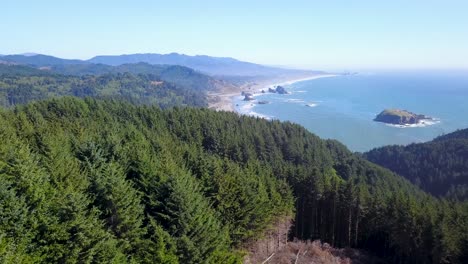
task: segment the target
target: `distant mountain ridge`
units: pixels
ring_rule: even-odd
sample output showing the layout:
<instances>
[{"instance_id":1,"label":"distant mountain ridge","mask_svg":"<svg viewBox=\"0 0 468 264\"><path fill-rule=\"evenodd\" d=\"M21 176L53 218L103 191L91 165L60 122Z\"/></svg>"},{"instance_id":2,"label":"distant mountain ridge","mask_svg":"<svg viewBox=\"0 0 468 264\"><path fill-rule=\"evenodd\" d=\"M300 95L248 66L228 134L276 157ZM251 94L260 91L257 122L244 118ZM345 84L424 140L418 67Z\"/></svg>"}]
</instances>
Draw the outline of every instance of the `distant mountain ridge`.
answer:
<instances>
[{"instance_id":1,"label":"distant mountain ridge","mask_svg":"<svg viewBox=\"0 0 468 264\"><path fill-rule=\"evenodd\" d=\"M117 66L123 64L143 62L151 64L170 64L186 66L211 75L228 75L251 76L257 76L279 74L287 72L296 72L301 70L294 70L271 67L253 63L241 61L227 57L212 57L204 55L189 56L187 55L175 53L171 53L169 54L136 54L112 56L97 56L89 60L89 62L105 64Z\"/></svg>"},{"instance_id":2,"label":"distant mountain ridge","mask_svg":"<svg viewBox=\"0 0 468 264\"><path fill-rule=\"evenodd\" d=\"M17 55L4 55L2 58L3 61L12 62L23 64L31 65L40 67L56 65L85 64L89 62L81 60L72 60L59 58L52 56L39 54L37 55L23 55L19 54Z\"/></svg>"},{"instance_id":3,"label":"distant mountain ridge","mask_svg":"<svg viewBox=\"0 0 468 264\"><path fill-rule=\"evenodd\" d=\"M30 52L25 52L27 53L16 54L18 55L29 56L33 56L40 55L42 54Z\"/></svg>"},{"instance_id":4,"label":"distant mountain ridge","mask_svg":"<svg viewBox=\"0 0 468 264\"><path fill-rule=\"evenodd\" d=\"M233 58L223 57L214 57L202 55L191 56L177 53L163 54L148 53L144 54L112 55L106 55L96 56L88 60L64 59L47 55L28 53L29 54L8 55L2 56L2 61L31 65L41 67L61 65L84 64L102 64L116 66L127 64L146 63L154 65L158 65L162 64L169 65L178 65L188 67L200 72L211 75L228 76L263 76L304 73L321 73L318 71L310 71L304 70L288 69L273 67L237 60Z\"/></svg>"}]
</instances>

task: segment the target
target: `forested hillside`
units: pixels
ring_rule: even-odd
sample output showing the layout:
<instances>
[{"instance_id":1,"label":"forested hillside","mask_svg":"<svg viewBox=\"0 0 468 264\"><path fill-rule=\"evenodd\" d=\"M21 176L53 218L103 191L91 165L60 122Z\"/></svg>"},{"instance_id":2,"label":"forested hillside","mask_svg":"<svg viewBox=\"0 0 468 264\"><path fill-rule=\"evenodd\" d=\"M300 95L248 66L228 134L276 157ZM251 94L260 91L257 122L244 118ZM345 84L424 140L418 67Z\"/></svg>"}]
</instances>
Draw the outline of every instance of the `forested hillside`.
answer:
<instances>
[{"instance_id":1,"label":"forested hillside","mask_svg":"<svg viewBox=\"0 0 468 264\"><path fill-rule=\"evenodd\" d=\"M86 75L96 75L121 73L144 74L149 74L157 76L162 80L176 84L185 88L199 91L212 90L216 89L222 86L226 86L230 84L198 72L190 68L177 65L152 65L145 63L138 63L134 64L125 64L117 66L112 66L100 64L84 64L62 65L55 65L50 67L50 71L61 74L68 75L75 75L79 76Z\"/></svg>"},{"instance_id":2,"label":"forested hillside","mask_svg":"<svg viewBox=\"0 0 468 264\"><path fill-rule=\"evenodd\" d=\"M461 200L468 200L468 129L464 129L456 132L439 137L430 142L417 144L413 144L406 146L388 146L375 149L363 154L367 159L391 170L403 176L424 190L436 196L444 197Z\"/></svg>"},{"instance_id":3,"label":"forested hillside","mask_svg":"<svg viewBox=\"0 0 468 264\"><path fill-rule=\"evenodd\" d=\"M1 113L0 135L3 141L0 147L0 219L0 263L71 263L76 262L123 263L127 262L146 263L231 263L241 261L235 249L245 241L259 236L273 219L290 215L292 208L292 196L285 183L273 176L271 169L254 160L244 164L238 164L221 156L212 155L201 147L178 138L170 133L169 116L178 112L161 112L155 108L137 107L126 104L89 100L63 99L35 103L15 110Z\"/></svg>"},{"instance_id":4,"label":"forested hillside","mask_svg":"<svg viewBox=\"0 0 468 264\"><path fill-rule=\"evenodd\" d=\"M18 76L41 75L48 74L42 70L34 68L29 66L19 65L4 64L0 63L0 75L3 76L9 76L13 75Z\"/></svg>"},{"instance_id":5,"label":"forested hillside","mask_svg":"<svg viewBox=\"0 0 468 264\"><path fill-rule=\"evenodd\" d=\"M142 66L145 71L138 72L139 67L130 66L119 70L109 66L103 68L98 65L91 66L87 65L67 65L62 71L67 74L74 73L78 76L58 74L49 70L39 70L31 67L15 65L0 65L0 106L8 107L33 101L54 97L66 96L112 98L116 98L139 104L151 104L166 108L172 106L207 106L206 91L213 88L216 83L212 78L199 74L188 68L175 66L160 66L157 71L149 65ZM87 75L89 69L95 69L96 75ZM129 69L133 69L135 73L131 73Z\"/></svg>"},{"instance_id":6,"label":"forested hillside","mask_svg":"<svg viewBox=\"0 0 468 264\"><path fill-rule=\"evenodd\" d=\"M320 239L339 247L349 246L368 249L392 263L466 263L468 252L468 204L435 199L419 190L402 178L353 154L337 141L324 141L297 125L242 116L231 113L189 108L161 110L154 106L136 106L126 103L106 100L63 98L33 103L0 112L0 137L4 140L0 147L0 262L11 263L103 262L170 263L234 263L242 261L242 249L247 243L261 238L264 231L278 219L289 217L295 212L295 221L291 236L302 239Z\"/></svg>"},{"instance_id":7,"label":"forested hillside","mask_svg":"<svg viewBox=\"0 0 468 264\"><path fill-rule=\"evenodd\" d=\"M433 140L435 142L452 139L468 139L468 129L462 129L451 133L443 135L438 137Z\"/></svg>"}]
</instances>

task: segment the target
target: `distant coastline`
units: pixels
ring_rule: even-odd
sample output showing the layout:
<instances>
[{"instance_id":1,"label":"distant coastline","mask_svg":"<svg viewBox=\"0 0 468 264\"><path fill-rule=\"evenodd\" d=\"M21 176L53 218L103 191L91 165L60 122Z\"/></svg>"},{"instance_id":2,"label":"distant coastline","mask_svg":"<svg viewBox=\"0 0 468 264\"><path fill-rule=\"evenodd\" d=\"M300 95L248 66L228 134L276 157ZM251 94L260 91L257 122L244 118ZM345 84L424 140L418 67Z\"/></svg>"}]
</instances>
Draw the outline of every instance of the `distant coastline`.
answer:
<instances>
[{"instance_id":1,"label":"distant coastline","mask_svg":"<svg viewBox=\"0 0 468 264\"><path fill-rule=\"evenodd\" d=\"M222 89L214 93L208 94L209 99L209 108L219 111L227 111L236 112L240 114L246 114L245 111L240 111L236 107L236 99L242 98L241 94L243 91L252 93L254 97L262 94L261 91L263 90L267 93L269 87L283 86L290 85L298 82L312 80L321 78L334 77L339 75L337 74L311 74L313 75L297 76L293 76L279 77L263 81L259 81L254 83L250 83L236 88L229 87L228 89ZM260 115L256 115L254 116L264 117Z\"/></svg>"},{"instance_id":2,"label":"distant coastline","mask_svg":"<svg viewBox=\"0 0 468 264\"><path fill-rule=\"evenodd\" d=\"M320 75L306 76L308 77L297 78L272 82L264 83L260 85L256 85L254 90L252 92L254 98L261 95L269 93L267 89L279 86L284 86L291 85L298 82L313 80L323 78L333 77L340 76L337 74L318 74ZM267 119L271 119L271 117L267 116L254 112L251 110L255 105L256 99L250 103L245 104L241 107L234 107L235 111L240 114L248 115ZM232 106L235 106L235 101L241 98L240 94L238 94L231 98L232 102ZM310 107L314 107L317 105L314 103L306 103L303 105ZM262 94L262 90L266 92Z\"/></svg>"}]
</instances>

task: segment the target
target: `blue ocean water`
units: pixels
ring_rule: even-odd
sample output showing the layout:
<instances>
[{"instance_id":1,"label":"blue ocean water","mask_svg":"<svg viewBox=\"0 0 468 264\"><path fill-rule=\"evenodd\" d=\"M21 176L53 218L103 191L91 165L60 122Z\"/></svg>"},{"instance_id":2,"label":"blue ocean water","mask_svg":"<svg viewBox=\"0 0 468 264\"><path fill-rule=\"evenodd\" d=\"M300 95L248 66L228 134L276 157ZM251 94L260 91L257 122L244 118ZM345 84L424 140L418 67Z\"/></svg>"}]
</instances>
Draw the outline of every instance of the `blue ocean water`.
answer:
<instances>
[{"instance_id":1,"label":"blue ocean water","mask_svg":"<svg viewBox=\"0 0 468 264\"><path fill-rule=\"evenodd\" d=\"M428 141L440 135L464 128L468 128L468 73L426 72L409 72L403 73L362 74L331 77L299 82L284 86L291 94L283 95L268 93L255 95L256 100L269 100L270 104L259 104L241 101L241 97L236 99L237 111L246 114L256 115L268 118L294 122L302 125L310 131L323 138L337 139L346 145L353 151L366 151L379 146L394 144L404 145L410 143ZM397 127L373 121L376 115L386 108L398 108L440 119L438 123L422 127Z\"/></svg>"}]
</instances>

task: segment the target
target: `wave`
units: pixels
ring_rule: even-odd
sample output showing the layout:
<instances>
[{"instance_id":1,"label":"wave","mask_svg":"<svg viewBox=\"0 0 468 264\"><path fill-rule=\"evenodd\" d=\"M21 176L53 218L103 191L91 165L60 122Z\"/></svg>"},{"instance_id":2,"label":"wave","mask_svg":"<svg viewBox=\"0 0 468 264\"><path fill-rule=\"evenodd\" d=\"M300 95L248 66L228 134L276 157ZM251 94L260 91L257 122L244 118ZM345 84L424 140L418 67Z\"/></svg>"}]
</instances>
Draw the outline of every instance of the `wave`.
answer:
<instances>
[{"instance_id":1,"label":"wave","mask_svg":"<svg viewBox=\"0 0 468 264\"><path fill-rule=\"evenodd\" d=\"M252 110L254 107L256 105L250 102L247 102L237 108L237 112L243 115L246 115L261 118L268 120L270 120L274 118L273 116L270 116L258 113Z\"/></svg>"},{"instance_id":2,"label":"wave","mask_svg":"<svg viewBox=\"0 0 468 264\"><path fill-rule=\"evenodd\" d=\"M398 125L394 124L386 124L387 126L401 128L408 128L427 127L433 125L435 125L441 123L440 119L432 118L434 119L427 119L419 121L417 124Z\"/></svg>"},{"instance_id":3,"label":"wave","mask_svg":"<svg viewBox=\"0 0 468 264\"><path fill-rule=\"evenodd\" d=\"M305 100L301 99L291 98L293 99L288 99L283 102L286 102L300 104L302 104L308 107L314 107L318 106L318 102L311 102L307 103Z\"/></svg>"},{"instance_id":4,"label":"wave","mask_svg":"<svg viewBox=\"0 0 468 264\"><path fill-rule=\"evenodd\" d=\"M274 116L270 116L262 114L252 111L251 111L246 114L247 115L260 118L268 120L270 120L274 119Z\"/></svg>"},{"instance_id":5,"label":"wave","mask_svg":"<svg viewBox=\"0 0 468 264\"><path fill-rule=\"evenodd\" d=\"M306 102L302 99L297 99L293 98L291 99L287 99L286 102L299 103L304 103Z\"/></svg>"}]
</instances>

